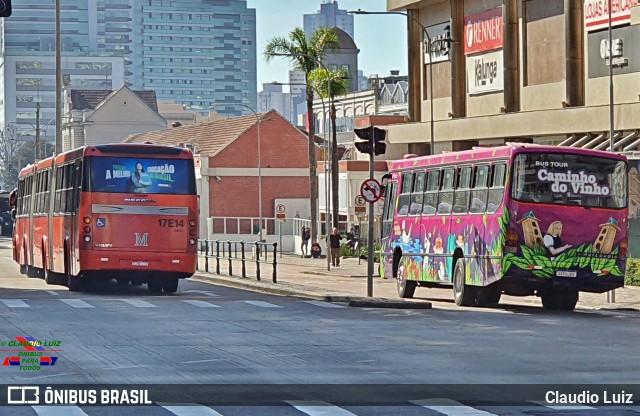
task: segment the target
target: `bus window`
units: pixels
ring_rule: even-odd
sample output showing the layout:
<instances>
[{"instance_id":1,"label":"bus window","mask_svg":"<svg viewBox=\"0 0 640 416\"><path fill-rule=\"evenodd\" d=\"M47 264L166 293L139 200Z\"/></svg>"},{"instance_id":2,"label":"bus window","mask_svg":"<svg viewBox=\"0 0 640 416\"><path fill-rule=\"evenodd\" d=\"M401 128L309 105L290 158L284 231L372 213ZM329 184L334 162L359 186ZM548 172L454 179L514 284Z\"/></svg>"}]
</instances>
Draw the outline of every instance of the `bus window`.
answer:
<instances>
[{"instance_id":1,"label":"bus window","mask_svg":"<svg viewBox=\"0 0 640 416\"><path fill-rule=\"evenodd\" d=\"M458 184L454 196L453 212L456 213L462 214L467 212L469 204L470 191L471 173L471 167L469 166L459 168L458 180Z\"/></svg>"},{"instance_id":2,"label":"bus window","mask_svg":"<svg viewBox=\"0 0 640 416\"><path fill-rule=\"evenodd\" d=\"M450 214L452 209L454 192L455 172L454 168L447 168L443 170L442 183L439 194L439 200L437 210L437 214Z\"/></svg>"},{"instance_id":3,"label":"bus window","mask_svg":"<svg viewBox=\"0 0 640 416\"><path fill-rule=\"evenodd\" d=\"M413 172L404 172L402 178L402 186L401 193L399 199L399 203L398 216L404 216L408 215L410 203L413 184Z\"/></svg>"},{"instance_id":4,"label":"bus window","mask_svg":"<svg viewBox=\"0 0 640 416\"><path fill-rule=\"evenodd\" d=\"M440 170L430 170L428 173L426 188L424 196L423 214L428 216L435 215L436 211L437 202L439 186L439 182Z\"/></svg>"},{"instance_id":5,"label":"bus window","mask_svg":"<svg viewBox=\"0 0 640 416\"><path fill-rule=\"evenodd\" d=\"M56 169L56 180L54 206L54 213L62 213L62 194L64 175L64 170L62 166L58 166Z\"/></svg>"},{"instance_id":6,"label":"bus window","mask_svg":"<svg viewBox=\"0 0 640 416\"><path fill-rule=\"evenodd\" d=\"M383 224L382 237L385 238L390 236L392 230L396 198L397 182L389 182L385 189L385 203L383 219Z\"/></svg>"},{"instance_id":7,"label":"bus window","mask_svg":"<svg viewBox=\"0 0 640 416\"><path fill-rule=\"evenodd\" d=\"M493 165L492 174L493 172L491 186L489 190L488 203L487 213L491 214L496 212L498 208L501 204L503 199L504 190L505 176L506 165L503 163Z\"/></svg>"},{"instance_id":8,"label":"bus window","mask_svg":"<svg viewBox=\"0 0 640 416\"><path fill-rule=\"evenodd\" d=\"M425 171L420 171L415 174L415 178L414 182L413 191L411 197L411 201L409 215L420 215L422 212L422 208L424 195L423 193L425 189L426 175Z\"/></svg>"},{"instance_id":9,"label":"bus window","mask_svg":"<svg viewBox=\"0 0 640 416\"><path fill-rule=\"evenodd\" d=\"M471 200L470 213L484 213L486 209L488 190L488 178L489 166L487 165L475 166L475 173L473 187L471 194Z\"/></svg>"}]
</instances>

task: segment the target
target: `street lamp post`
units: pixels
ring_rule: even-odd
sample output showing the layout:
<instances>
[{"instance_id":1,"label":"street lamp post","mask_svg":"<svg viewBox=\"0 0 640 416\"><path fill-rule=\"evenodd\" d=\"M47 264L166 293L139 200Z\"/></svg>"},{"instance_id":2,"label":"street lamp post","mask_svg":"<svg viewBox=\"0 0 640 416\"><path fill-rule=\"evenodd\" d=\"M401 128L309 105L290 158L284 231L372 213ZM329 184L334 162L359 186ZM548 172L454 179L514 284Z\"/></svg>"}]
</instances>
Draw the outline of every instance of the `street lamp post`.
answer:
<instances>
[{"instance_id":1,"label":"street lamp post","mask_svg":"<svg viewBox=\"0 0 640 416\"><path fill-rule=\"evenodd\" d=\"M259 240L263 240L263 222L262 199L262 179L261 156L261 119L253 108L248 105L240 103L235 103L231 105L237 105L246 108L252 112L256 118L257 126L257 138L258 180L258 194L259 202L258 200L259 218L259 227L258 236ZM223 106L223 104L215 104L215 103L210 106L217 107Z\"/></svg>"},{"instance_id":2,"label":"street lamp post","mask_svg":"<svg viewBox=\"0 0 640 416\"><path fill-rule=\"evenodd\" d=\"M358 10L356 11L348 11L349 14L375 15L378 14L395 14L404 16L410 19L416 23L422 28L423 34L423 45L425 37L428 44L429 62L429 87L430 109L430 154L433 155L434 153L435 142L434 137L434 121L433 88L433 73L432 69L433 65L432 46L432 41L426 28L419 20L405 12L397 11L374 12Z\"/></svg>"}]
</instances>

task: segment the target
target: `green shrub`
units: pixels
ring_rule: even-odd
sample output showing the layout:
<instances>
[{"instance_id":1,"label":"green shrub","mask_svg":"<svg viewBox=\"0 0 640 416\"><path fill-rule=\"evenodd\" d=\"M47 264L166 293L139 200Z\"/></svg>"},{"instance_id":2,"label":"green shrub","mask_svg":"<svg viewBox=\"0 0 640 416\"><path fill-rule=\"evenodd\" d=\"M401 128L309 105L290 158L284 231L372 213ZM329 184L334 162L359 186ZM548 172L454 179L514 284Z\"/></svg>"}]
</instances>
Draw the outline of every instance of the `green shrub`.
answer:
<instances>
[{"instance_id":1,"label":"green shrub","mask_svg":"<svg viewBox=\"0 0 640 416\"><path fill-rule=\"evenodd\" d=\"M634 258L628 258L627 261L626 266L625 281L625 285L634 286L640 286L640 259Z\"/></svg>"}]
</instances>

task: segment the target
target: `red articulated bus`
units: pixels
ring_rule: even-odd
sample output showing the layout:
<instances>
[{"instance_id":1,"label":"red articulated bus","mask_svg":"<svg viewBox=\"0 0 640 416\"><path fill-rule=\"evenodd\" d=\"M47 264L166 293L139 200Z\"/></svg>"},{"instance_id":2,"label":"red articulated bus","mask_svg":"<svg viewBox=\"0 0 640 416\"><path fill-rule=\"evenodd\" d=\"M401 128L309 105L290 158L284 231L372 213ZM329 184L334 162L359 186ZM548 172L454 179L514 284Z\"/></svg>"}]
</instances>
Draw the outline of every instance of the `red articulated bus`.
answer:
<instances>
[{"instance_id":1,"label":"red articulated bus","mask_svg":"<svg viewBox=\"0 0 640 416\"><path fill-rule=\"evenodd\" d=\"M146 282L151 292L176 292L180 278L190 277L195 271L197 258L198 202L192 153L189 149L142 144L108 144L87 146L54 156L27 166L20 172L17 193L13 206L15 210L15 225L13 235L13 258L21 267L21 272L33 277L44 277L48 284L64 281L72 292L89 289L95 279L115 279L121 284L139 285Z\"/></svg>"}]
</instances>

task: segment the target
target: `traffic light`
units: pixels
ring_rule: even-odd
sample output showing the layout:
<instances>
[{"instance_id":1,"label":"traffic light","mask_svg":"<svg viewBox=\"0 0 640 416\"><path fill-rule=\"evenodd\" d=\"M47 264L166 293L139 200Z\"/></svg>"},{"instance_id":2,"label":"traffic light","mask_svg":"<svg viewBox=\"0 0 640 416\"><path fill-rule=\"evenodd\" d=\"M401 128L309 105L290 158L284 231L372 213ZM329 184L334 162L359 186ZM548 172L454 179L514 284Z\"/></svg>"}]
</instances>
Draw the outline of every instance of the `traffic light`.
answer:
<instances>
[{"instance_id":1,"label":"traffic light","mask_svg":"<svg viewBox=\"0 0 640 416\"><path fill-rule=\"evenodd\" d=\"M354 143L357 150L366 154L371 154L380 155L386 153L386 144L384 141L386 138L386 130L380 129L376 127L365 127L367 128L354 129L355 134L365 141L357 141Z\"/></svg>"},{"instance_id":2,"label":"traffic light","mask_svg":"<svg viewBox=\"0 0 640 416\"><path fill-rule=\"evenodd\" d=\"M11 0L0 0L0 17L7 17L11 16L12 10L11 4Z\"/></svg>"}]
</instances>

